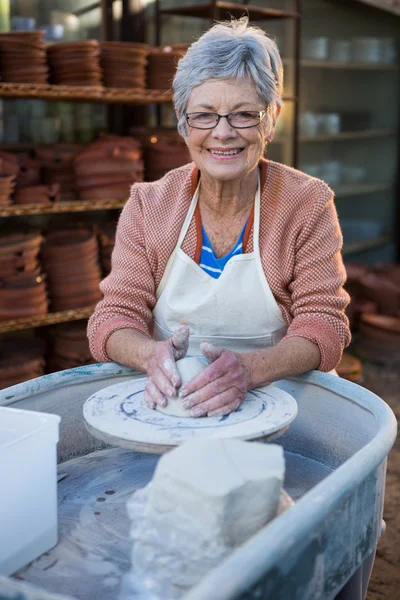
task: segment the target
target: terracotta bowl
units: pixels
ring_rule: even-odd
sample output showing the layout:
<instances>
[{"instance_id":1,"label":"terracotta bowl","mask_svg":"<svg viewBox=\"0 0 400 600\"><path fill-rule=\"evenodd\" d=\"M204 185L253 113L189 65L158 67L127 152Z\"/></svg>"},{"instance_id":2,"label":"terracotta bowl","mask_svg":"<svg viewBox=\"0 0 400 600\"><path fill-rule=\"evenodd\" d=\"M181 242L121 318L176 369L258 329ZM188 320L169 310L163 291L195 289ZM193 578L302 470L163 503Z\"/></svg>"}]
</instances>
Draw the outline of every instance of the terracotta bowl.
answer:
<instances>
[{"instance_id":1,"label":"terracotta bowl","mask_svg":"<svg viewBox=\"0 0 400 600\"><path fill-rule=\"evenodd\" d=\"M362 365L359 359L349 353L345 352L342 357L340 362L336 369L339 376L350 381L356 382L359 381L362 375Z\"/></svg>"},{"instance_id":2,"label":"terracotta bowl","mask_svg":"<svg viewBox=\"0 0 400 600\"><path fill-rule=\"evenodd\" d=\"M5 321L24 318L32 318L46 315L48 311L48 305L47 301L43 301L43 302L40 306L30 307L3 309L0 306L0 321Z\"/></svg>"},{"instance_id":3,"label":"terracotta bowl","mask_svg":"<svg viewBox=\"0 0 400 600\"><path fill-rule=\"evenodd\" d=\"M86 249L91 250L97 246L96 238L94 233L87 229L64 229L62 230L54 231L47 234L45 239L45 243L43 247L43 255L45 256L49 253L64 252L66 248L69 252L75 248L82 250Z\"/></svg>"},{"instance_id":4,"label":"terracotta bowl","mask_svg":"<svg viewBox=\"0 0 400 600\"><path fill-rule=\"evenodd\" d=\"M14 200L15 204L52 204L59 200L60 185L56 183L50 185L26 186L17 190L14 195Z\"/></svg>"},{"instance_id":5,"label":"terracotta bowl","mask_svg":"<svg viewBox=\"0 0 400 600\"><path fill-rule=\"evenodd\" d=\"M51 305L53 311L59 311L72 310L80 308L85 308L89 306L95 305L101 299L102 295L99 291L99 293L93 294L82 295L64 299L51 299Z\"/></svg>"},{"instance_id":6,"label":"terracotta bowl","mask_svg":"<svg viewBox=\"0 0 400 600\"><path fill-rule=\"evenodd\" d=\"M101 186L94 186L80 189L80 198L83 200L102 200L119 199L121 200L128 199L130 194L130 188L133 183L143 181L143 178L136 177L132 179L131 184L112 184Z\"/></svg>"},{"instance_id":7,"label":"terracotta bowl","mask_svg":"<svg viewBox=\"0 0 400 600\"><path fill-rule=\"evenodd\" d=\"M10 257L10 255L17 255L22 256L24 252L33 251L38 252L43 239L41 235L36 233L28 234L16 234L4 235L0 237L0 261L4 256Z\"/></svg>"}]
</instances>

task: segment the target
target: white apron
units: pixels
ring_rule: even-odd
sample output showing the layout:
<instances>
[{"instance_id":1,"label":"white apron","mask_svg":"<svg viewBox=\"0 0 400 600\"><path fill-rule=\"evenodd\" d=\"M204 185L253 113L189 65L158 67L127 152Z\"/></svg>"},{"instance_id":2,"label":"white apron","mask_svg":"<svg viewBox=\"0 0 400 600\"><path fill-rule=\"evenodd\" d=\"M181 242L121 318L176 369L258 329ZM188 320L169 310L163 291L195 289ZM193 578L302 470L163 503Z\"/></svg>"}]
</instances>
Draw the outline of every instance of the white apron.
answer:
<instances>
[{"instance_id":1,"label":"white apron","mask_svg":"<svg viewBox=\"0 0 400 600\"><path fill-rule=\"evenodd\" d=\"M228 262L219 278L215 279L202 270L200 266L182 251L181 246L193 216L198 201L199 185L194 195L176 246L168 262L162 279L156 293L157 301L153 311L154 326L153 337L157 340L166 340L183 320L190 326L190 336L189 355L200 355L200 342L206 338L216 346L239 352L249 352L276 345L285 335L287 328L280 309L274 298L263 271L259 248L260 202L260 183L255 196L253 252L234 256Z\"/></svg>"}]
</instances>

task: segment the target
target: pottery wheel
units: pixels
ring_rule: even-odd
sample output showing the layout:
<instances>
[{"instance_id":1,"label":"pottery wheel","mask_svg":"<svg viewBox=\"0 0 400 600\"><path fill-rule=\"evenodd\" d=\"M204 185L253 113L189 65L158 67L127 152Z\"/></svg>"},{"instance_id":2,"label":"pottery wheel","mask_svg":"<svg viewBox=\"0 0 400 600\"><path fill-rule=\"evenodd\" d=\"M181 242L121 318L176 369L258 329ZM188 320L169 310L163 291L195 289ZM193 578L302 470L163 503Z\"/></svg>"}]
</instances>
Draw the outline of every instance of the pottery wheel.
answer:
<instances>
[{"instance_id":1,"label":"pottery wheel","mask_svg":"<svg viewBox=\"0 0 400 600\"><path fill-rule=\"evenodd\" d=\"M188 440L210 438L237 439L244 440L271 439L280 435L286 430L297 415L297 403L291 395L275 386L270 385L249 391L245 400L237 410L223 417L185 418L173 417L148 408L144 400L145 376L113 385L98 391L85 401L83 412L86 427L93 436L109 444L138 451L160 454Z\"/></svg>"}]
</instances>

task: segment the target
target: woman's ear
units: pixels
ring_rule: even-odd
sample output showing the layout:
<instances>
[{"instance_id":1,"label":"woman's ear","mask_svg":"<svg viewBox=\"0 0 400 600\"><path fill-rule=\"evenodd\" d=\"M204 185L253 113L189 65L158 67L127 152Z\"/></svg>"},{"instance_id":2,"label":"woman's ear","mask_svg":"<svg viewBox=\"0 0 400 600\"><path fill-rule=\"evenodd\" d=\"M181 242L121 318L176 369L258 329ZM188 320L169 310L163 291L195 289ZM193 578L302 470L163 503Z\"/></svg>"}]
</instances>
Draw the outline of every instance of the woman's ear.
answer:
<instances>
[{"instance_id":1,"label":"woman's ear","mask_svg":"<svg viewBox=\"0 0 400 600\"><path fill-rule=\"evenodd\" d=\"M274 117L273 118L273 124L272 129L270 132L270 133L267 138L267 142L270 143L274 139L276 126L277 118L278 120L282 107L279 105L277 105Z\"/></svg>"}]
</instances>

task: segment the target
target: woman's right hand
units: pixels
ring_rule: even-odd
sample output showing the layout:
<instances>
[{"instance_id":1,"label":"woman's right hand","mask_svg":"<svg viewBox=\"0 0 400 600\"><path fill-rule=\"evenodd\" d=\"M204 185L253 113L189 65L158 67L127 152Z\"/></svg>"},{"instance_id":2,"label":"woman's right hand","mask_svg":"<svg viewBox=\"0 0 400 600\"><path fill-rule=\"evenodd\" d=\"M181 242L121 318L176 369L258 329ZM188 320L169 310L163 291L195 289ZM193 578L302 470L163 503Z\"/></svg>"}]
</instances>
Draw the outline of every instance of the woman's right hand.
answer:
<instances>
[{"instance_id":1,"label":"woman's right hand","mask_svg":"<svg viewBox=\"0 0 400 600\"><path fill-rule=\"evenodd\" d=\"M176 365L176 361L184 357L188 351L190 329L187 324L181 323L177 328L171 337L164 341L155 343L152 354L149 359L147 365L147 381L145 389L145 400L148 406L153 409L158 405L163 406L167 405L166 396L175 396L177 392L177 388L181 382L180 376Z\"/></svg>"}]
</instances>

